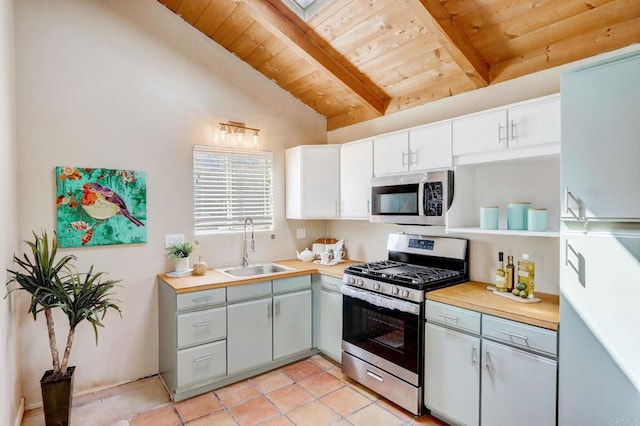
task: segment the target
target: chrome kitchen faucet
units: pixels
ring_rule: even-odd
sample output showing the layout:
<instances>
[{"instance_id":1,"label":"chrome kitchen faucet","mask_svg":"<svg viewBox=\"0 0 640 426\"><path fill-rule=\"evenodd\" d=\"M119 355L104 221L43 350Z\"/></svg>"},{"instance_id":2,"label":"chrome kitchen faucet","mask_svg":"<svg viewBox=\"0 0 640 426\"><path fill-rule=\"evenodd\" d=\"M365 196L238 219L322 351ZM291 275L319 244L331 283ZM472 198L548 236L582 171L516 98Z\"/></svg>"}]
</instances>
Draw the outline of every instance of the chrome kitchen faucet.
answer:
<instances>
[{"instance_id":1,"label":"chrome kitchen faucet","mask_svg":"<svg viewBox=\"0 0 640 426\"><path fill-rule=\"evenodd\" d=\"M244 221L243 230L243 243L242 266L244 267L248 266L249 252L253 253L255 250L254 229L254 225L253 221L250 217L246 217ZM251 223L251 238L247 240L247 223ZM250 247L248 250L248 243Z\"/></svg>"}]
</instances>

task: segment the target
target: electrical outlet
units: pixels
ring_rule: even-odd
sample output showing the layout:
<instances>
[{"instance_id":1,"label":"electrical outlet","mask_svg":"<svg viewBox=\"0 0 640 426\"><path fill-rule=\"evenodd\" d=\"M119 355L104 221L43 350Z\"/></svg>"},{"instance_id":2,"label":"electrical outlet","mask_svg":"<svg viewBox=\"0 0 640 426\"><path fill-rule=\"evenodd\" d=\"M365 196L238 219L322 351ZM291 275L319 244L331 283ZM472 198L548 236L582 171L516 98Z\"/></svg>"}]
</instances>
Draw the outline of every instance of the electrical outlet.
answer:
<instances>
[{"instance_id":1,"label":"electrical outlet","mask_svg":"<svg viewBox=\"0 0 640 426\"><path fill-rule=\"evenodd\" d=\"M297 230L296 228L296 233L297 239L302 239L306 238L306 229L304 228L298 228Z\"/></svg>"},{"instance_id":2,"label":"electrical outlet","mask_svg":"<svg viewBox=\"0 0 640 426\"><path fill-rule=\"evenodd\" d=\"M165 248L168 248L172 246L172 245L184 243L185 239L184 238L184 234L174 234L170 235L165 235Z\"/></svg>"}]
</instances>

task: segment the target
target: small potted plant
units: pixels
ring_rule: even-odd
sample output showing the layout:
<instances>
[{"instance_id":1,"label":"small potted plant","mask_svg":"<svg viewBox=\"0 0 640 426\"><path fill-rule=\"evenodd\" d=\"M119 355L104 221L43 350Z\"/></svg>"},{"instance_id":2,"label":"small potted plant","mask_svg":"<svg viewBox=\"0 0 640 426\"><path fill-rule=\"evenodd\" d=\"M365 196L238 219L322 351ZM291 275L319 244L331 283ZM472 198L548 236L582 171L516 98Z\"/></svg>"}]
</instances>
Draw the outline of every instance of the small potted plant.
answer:
<instances>
[{"instance_id":1,"label":"small potted plant","mask_svg":"<svg viewBox=\"0 0 640 426\"><path fill-rule=\"evenodd\" d=\"M171 259L173 259L175 264L175 273L181 273L187 272L190 270L189 257L191 253L195 250L196 245L186 240L185 242L172 245L168 248L167 256Z\"/></svg>"},{"instance_id":2,"label":"small potted plant","mask_svg":"<svg viewBox=\"0 0 640 426\"><path fill-rule=\"evenodd\" d=\"M76 328L83 320L89 321L93 327L97 346L98 340L98 328L103 326L102 321L108 309L114 309L120 313L120 308L115 304L119 301L111 298L111 290L120 281L102 280L103 272L94 272L92 265L86 273L79 273L71 264L77 257L68 254L57 261L58 238L55 234L50 247L47 233L43 231L41 237L33 233L35 241L25 241L31 250L32 258L25 253L22 258L14 255L15 270L7 269L9 277L8 285L14 283L18 285L8 289L8 294L16 290L25 290L32 296L28 310L36 321L38 313L45 312L53 369L46 371L41 380L41 387L46 425L69 425L75 366L68 367L68 364ZM61 361L56 341L52 309L60 308L69 320L69 328L63 357Z\"/></svg>"}]
</instances>

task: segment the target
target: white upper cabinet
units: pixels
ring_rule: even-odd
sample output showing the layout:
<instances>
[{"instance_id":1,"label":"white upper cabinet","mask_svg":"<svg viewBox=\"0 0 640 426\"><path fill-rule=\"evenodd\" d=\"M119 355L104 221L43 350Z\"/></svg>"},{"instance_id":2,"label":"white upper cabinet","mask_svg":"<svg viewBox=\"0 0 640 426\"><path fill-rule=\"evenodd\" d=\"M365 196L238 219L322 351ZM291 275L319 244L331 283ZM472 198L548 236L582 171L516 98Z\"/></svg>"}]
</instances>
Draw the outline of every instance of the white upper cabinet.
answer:
<instances>
[{"instance_id":1,"label":"white upper cabinet","mask_svg":"<svg viewBox=\"0 0 640 426\"><path fill-rule=\"evenodd\" d=\"M576 70L562 75L562 164L561 187L564 192L563 220L583 218L607 221L637 221L640 216L640 192L637 185L640 180L640 121L638 113L640 102L640 54L637 52Z\"/></svg>"},{"instance_id":2,"label":"white upper cabinet","mask_svg":"<svg viewBox=\"0 0 640 426\"><path fill-rule=\"evenodd\" d=\"M408 146L409 135L408 131L380 136L374 138L374 173L376 176L381 175L405 172L409 170L409 144Z\"/></svg>"},{"instance_id":3,"label":"white upper cabinet","mask_svg":"<svg viewBox=\"0 0 640 426\"><path fill-rule=\"evenodd\" d=\"M559 154L560 130L560 97L556 94L462 117L453 120L452 139L455 164L460 165Z\"/></svg>"},{"instance_id":4,"label":"white upper cabinet","mask_svg":"<svg viewBox=\"0 0 640 426\"><path fill-rule=\"evenodd\" d=\"M502 150L507 148L507 110L500 110L480 113L465 117L453 120L453 126L452 130L453 140L453 155L470 154L489 151Z\"/></svg>"},{"instance_id":5,"label":"white upper cabinet","mask_svg":"<svg viewBox=\"0 0 640 426\"><path fill-rule=\"evenodd\" d=\"M451 121L446 121L401 132L382 136L374 138L374 176L414 171L448 168L452 167Z\"/></svg>"},{"instance_id":6,"label":"white upper cabinet","mask_svg":"<svg viewBox=\"0 0 640 426\"><path fill-rule=\"evenodd\" d=\"M511 148L522 147L558 142L560 138L560 98L557 96L541 99L509 108L508 112L509 124L509 145Z\"/></svg>"},{"instance_id":7,"label":"white upper cabinet","mask_svg":"<svg viewBox=\"0 0 640 426\"><path fill-rule=\"evenodd\" d=\"M409 135L410 157L410 168L414 170L423 170L445 168L450 168L453 166L452 153L452 123L449 121L410 130Z\"/></svg>"},{"instance_id":8,"label":"white upper cabinet","mask_svg":"<svg viewBox=\"0 0 640 426\"><path fill-rule=\"evenodd\" d=\"M370 214L371 179L373 175L373 140L369 139L340 145L340 216L344 219L368 219Z\"/></svg>"},{"instance_id":9,"label":"white upper cabinet","mask_svg":"<svg viewBox=\"0 0 640 426\"><path fill-rule=\"evenodd\" d=\"M286 150L286 219L330 219L339 217L340 163L340 145L302 145Z\"/></svg>"}]
</instances>

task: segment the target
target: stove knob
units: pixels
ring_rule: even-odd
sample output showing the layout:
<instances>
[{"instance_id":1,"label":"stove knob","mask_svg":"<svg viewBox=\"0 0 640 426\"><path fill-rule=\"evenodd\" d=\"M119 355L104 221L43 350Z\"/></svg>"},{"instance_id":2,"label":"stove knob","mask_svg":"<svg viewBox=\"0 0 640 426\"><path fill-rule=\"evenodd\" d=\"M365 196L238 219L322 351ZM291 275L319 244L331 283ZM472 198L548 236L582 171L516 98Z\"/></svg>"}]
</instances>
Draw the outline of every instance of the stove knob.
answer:
<instances>
[{"instance_id":1,"label":"stove knob","mask_svg":"<svg viewBox=\"0 0 640 426\"><path fill-rule=\"evenodd\" d=\"M365 284L363 279L359 279L357 282L357 285L361 287L365 286L363 285Z\"/></svg>"},{"instance_id":2,"label":"stove knob","mask_svg":"<svg viewBox=\"0 0 640 426\"><path fill-rule=\"evenodd\" d=\"M353 285L355 282L355 278L351 277L349 277L347 283L348 284L349 284Z\"/></svg>"},{"instance_id":3,"label":"stove knob","mask_svg":"<svg viewBox=\"0 0 640 426\"><path fill-rule=\"evenodd\" d=\"M376 290L380 290L380 284L378 283L374 283L373 287L375 291Z\"/></svg>"},{"instance_id":4,"label":"stove knob","mask_svg":"<svg viewBox=\"0 0 640 426\"><path fill-rule=\"evenodd\" d=\"M399 289L397 287L393 287L391 290L392 294L394 295L398 295L399 293Z\"/></svg>"},{"instance_id":5,"label":"stove knob","mask_svg":"<svg viewBox=\"0 0 640 426\"><path fill-rule=\"evenodd\" d=\"M409 296L409 291L406 289L405 288L402 292L402 297L406 297L405 298Z\"/></svg>"}]
</instances>

